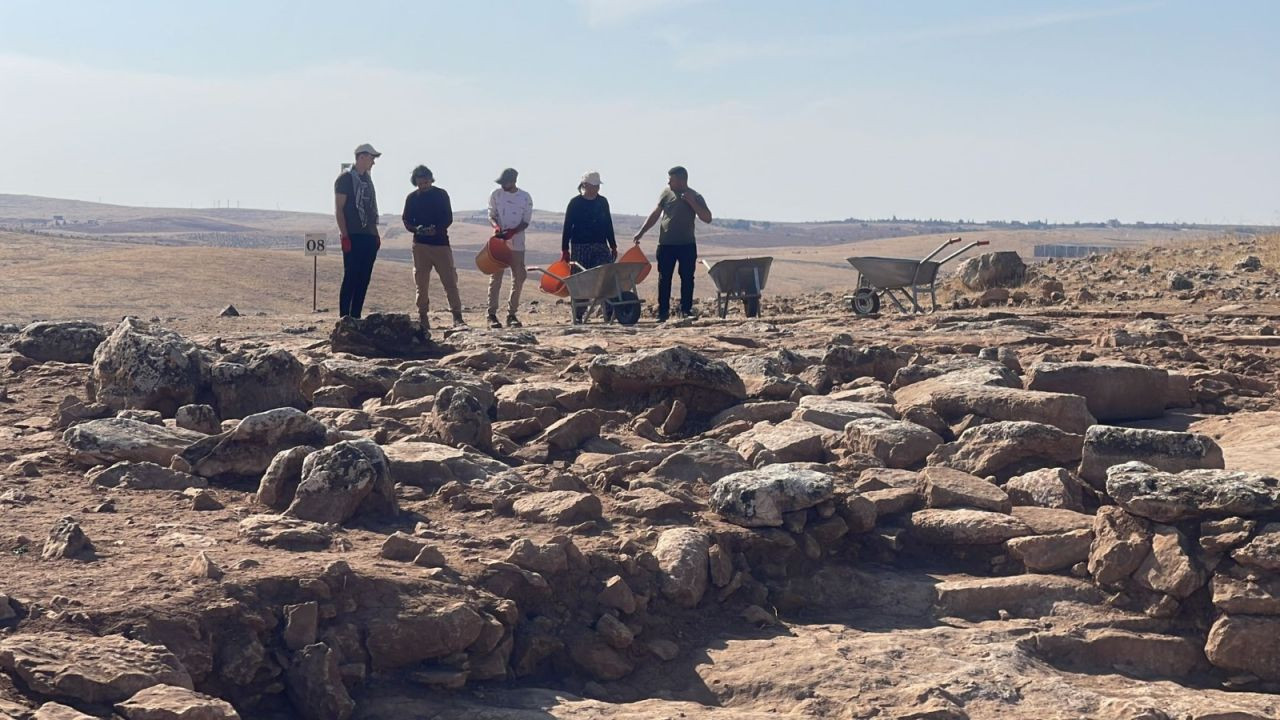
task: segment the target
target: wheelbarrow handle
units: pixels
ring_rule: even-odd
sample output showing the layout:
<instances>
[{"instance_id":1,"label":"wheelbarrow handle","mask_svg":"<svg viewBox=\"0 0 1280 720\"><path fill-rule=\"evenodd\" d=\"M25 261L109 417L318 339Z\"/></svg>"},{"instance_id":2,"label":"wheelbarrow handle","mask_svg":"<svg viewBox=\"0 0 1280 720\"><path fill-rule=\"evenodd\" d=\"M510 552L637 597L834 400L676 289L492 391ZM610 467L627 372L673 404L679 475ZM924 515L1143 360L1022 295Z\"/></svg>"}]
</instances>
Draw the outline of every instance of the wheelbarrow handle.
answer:
<instances>
[{"instance_id":1,"label":"wheelbarrow handle","mask_svg":"<svg viewBox=\"0 0 1280 720\"><path fill-rule=\"evenodd\" d=\"M711 267L712 267L708 261L704 259L700 259L699 261L710 273Z\"/></svg>"},{"instance_id":2,"label":"wheelbarrow handle","mask_svg":"<svg viewBox=\"0 0 1280 720\"><path fill-rule=\"evenodd\" d=\"M975 241L975 245L978 246L985 246L990 244L990 241L982 240L978 240L980 241Z\"/></svg>"},{"instance_id":3,"label":"wheelbarrow handle","mask_svg":"<svg viewBox=\"0 0 1280 720\"><path fill-rule=\"evenodd\" d=\"M537 272L551 277L562 283L564 282L566 278L558 275L540 267L530 266L526 266L526 272Z\"/></svg>"}]
</instances>

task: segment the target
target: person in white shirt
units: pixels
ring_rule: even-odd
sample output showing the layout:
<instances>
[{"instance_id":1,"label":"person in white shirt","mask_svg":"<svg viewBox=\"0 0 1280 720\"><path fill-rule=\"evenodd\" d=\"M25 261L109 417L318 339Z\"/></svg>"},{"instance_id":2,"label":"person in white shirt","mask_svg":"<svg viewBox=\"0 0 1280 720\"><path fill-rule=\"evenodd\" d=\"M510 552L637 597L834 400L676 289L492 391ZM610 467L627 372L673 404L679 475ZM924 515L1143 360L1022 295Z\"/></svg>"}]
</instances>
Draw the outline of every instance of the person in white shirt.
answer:
<instances>
[{"instance_id":1,"label":"person in white shirt","mask_svg":"<svg viewBox=\"0 0 1280 720\"><path fill-rule=\"evenodd\" d=\"M496 235L505 239L512 250L511 272L513 281L509 296L506 322L508 327L522 327L521 321L516 316L523 284L526 278L525 260L525 230L532 220L533 202L530 194L516 186L518 171L507 167L496 181L501 186L490 195L488 206L488 214ZM488 323L491 328L503 328L497 317L499 298L505 270L491 275L489 288Z\"/></svg>"}]
</instances>

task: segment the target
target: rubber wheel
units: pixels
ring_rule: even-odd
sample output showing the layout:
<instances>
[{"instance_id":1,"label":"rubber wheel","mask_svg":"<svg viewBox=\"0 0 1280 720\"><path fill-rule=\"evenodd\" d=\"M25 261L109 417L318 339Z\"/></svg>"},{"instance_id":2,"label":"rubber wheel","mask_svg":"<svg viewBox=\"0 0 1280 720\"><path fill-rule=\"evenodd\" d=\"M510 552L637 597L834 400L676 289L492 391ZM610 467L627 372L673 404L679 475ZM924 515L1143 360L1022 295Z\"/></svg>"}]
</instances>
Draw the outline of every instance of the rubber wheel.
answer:
<instances>
[{"instance_id":1,"label":"rubber wheel","mask_svg":"<svg viewBox=\"0 0 1280 720\"><path fill-rule=\"evenodd\" d=\"M620 303L609 303L614 318L622 325L633 325L637 323L641 316L641 307L636 293L628 291L620 294Z\"/></svg>"},{"instance_id":2,"label":"rubber wheel","mask_svg":"<svg viewBox=\"0 0 1280 720\"><path fill-rule=\"evenodd\" d=\"M859 315L869 315L877 313L880 308L880 298L874 291L869 288L861 288L854 293L851 303L853 311Z\"/></svg>"},{"instance_id":3,"label":"rubber wheel","mask_svg":"<svg viewBox=\"0 0 1280 720\"><path fill-rule=\"evenodd\" d=\"M746 317L751 318L758 317L760 313L760 297L747 297L742 300Z\"/></svg>"}]
</instances>

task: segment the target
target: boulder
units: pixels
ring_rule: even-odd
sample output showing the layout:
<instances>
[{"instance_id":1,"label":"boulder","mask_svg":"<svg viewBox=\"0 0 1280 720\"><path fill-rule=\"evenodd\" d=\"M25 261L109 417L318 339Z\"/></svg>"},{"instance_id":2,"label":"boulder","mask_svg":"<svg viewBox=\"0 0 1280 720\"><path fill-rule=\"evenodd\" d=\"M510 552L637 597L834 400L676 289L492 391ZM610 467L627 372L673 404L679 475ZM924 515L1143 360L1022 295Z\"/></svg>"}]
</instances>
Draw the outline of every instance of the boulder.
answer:
<instances>
[{"instance_id":1,"label":"boulder","mask_svg":"<svg viewBox=\"0 0 1280 720\"><path fill-rule=\"evenodd\" d=\"M323 549L329 547L335 530L332 526L277 514L260 514L249 516L239 522L238 534L250 542L260 545L292 550Z\"/></svg>"},{"instance_id":2,"label":"boulder","mask_svg":"<svg viewBox=\"0 0 1280 720\"><path fill-rule=\"evenodd\" d=\"M325 643L317 643L306 646L294 654L285 674L285 686L289 698L302 720L349 720L355 709L355 703L350 696L343 682L338 663L338 654Z\"/></svg>"},{"instance_id":3,"label":"boulder","mask_svg":"<svg viewBox=\"0 0 1280 720\"><path fill-rule=\"evenodd\" d=\"M418 334L419 327L407 314L387 313L372 313L362 318L342 317L335 324L330 333L330 345L334 353L348 353L364 357L389 358L422 358L432 354L443 355L448 353Z\"/></svg>"},{"instance_id":4,"label":"boulder","mask_svg":"<svg viewBox=\"0 0 1280 720\"><path fill-rule=\"evenodd\" d=\"M745 432L733 438L729 443L750 463L755 464L758 457L764 454L771 462L824 462L830 458L829 448L838 442L839 433L805 422L786 420L777 424L762 422Z\"/></svg>"},{"instance_id":5,"label":"boulder","mask_svg":"<svg viewBox=\"0 0 1280 720\"><path fill-rule=\"evenodd\" d=\"M204 488L208 486L207 480L190 474L178 471L150 462L140 462L122 461L108 467L93 469L86 474L86 478L90 483L102 487L136 490L174 490L179 491L191 488Z\"/></svg>"},{"instance_id":6,"label":"boulder","mask_svg":"<svg viewBox=\"0 0 1280 720\"><path fill-rule=\"evenodd\" d=\"M32 714L28 715L26 706L18 706L23 714L11 716L20 719L30 718L30 720L100 720L96 716L84 714L69 706L54 702L45 702ZM9 708L0 705L0 709L8 710Z\"/></svg>"},{"instance_id":7,"label":"boulder","mask_svg":"<svg viewBox=\"0 0 1280 720\"><path fill-rule=\"evenodd\" d=\"M485 618L464 602L442 604L436 597L423 597L419 599L409 598L395 608L370 608L371 615L365 618L366 644L373 670L381 672L451 655L462 651L477 640L486 626Z\"/></svg>"},{"instance_id":8,"label":"boulder","mask_svg":"<svg viewBox=\"0 0 1280 720\"><path fill-rule=\"evenodd\" d=\"M1079 479L1070 471L1062 468L1045 468L1010 478L1003 487L1014 505L1033 506L1083 511L1083 487Z\"/></svg>"},{"instance_id":9,"label":"boulder","mask_svg":"<svg viewBox=\"0 0 1280 720\"><path fill-rule=\"evenodd\" d=\"M621 355L597 355L587 368L592 381L591 394L603 400L615 401L636 396L679 396L698 415L712 415L745 399L746 391L742 380L735 371L722 361L712 360L686 347L674 346Z\"/></svg>"},{"instance_id":10,"label":"boulder","mask_svg":"<svg viewBox=\"0 0 1280 720\"><path fill-rule=\"evenodd\" d=\"M1000 487L986 480L961 471L943 467L926 467L920 473L926 505L931 508L967 507L976 509L1007 513L1013 508L1010 498Z\"/></svg>"},{"instance_id":11,"label":"boulder","mask_svg":"<svg viewBox=\"0 0 1280 720\"><path fill-rule=\"evenodd\" d=\"M433 490L449 482L455 481L467 484L479 483L511 468L486 455L468 449L451 447L437 443L413 440L407 440L382 446L390 466L393 482Z\"/></svg>"},{"instance_id":12,"label":"boulder","mask_svg":"<svg viewBox=\"0 0 1280 720\"><path fill-rule=\"evenodd\" d=\"M1218 573L1213 576L1211 584L1213 603L1217 610L1228 614L1280 616L1280 577L1272 576L1244 579Z\"/></svg>"},{"instance_id":13,"label":"boulder","mask_svg":"<svg viewBox=\"0 0 1280 720\"><path fill-rule=\"evenodd\" d=\"M866 453L878 459L891 468L907 468L919 464L942 444L942 438L927 428L907 421L868 417L851 421L844 428L844 444L850 451Z\"/></svg>"},{"instance_id":14,"label":"boulder","mask_svg":"<svg viewBox=\"0 0 1280 720\"><path fill-rule=\"evenodd\" d=\"M41 560L70 559L90 560L94 558L94 548L88 537L73 517L67 516L58 520L50 531L43 546Z\"/></svg>"},{"instance_id":15,"label":"boulder","mask_svg":"<svg viewBox=\"0 0 1280 720\"><path fill-rule=\"evenodd\" d=\"M21 332L10 344L12 348L26 357L39 362L90 363L96 349L107 337L106 331L98 324L85 321L61 321L57 322L34 322L23 328Z\"/></svg>"},{"instance_id":16,"label":"boulder","mask_svg":"<svg viewBox=\"0 0 1280 720\"><path fill-rule=\"evenodd\" d=\"M592 409L583 409L575 412L551 424L532 442L545 444L552 452L568 452L576 450L587 440L598 435L602 422L601 413Z\"/></svg>"},{"instance_id":17,"label":"boulder","mask_svg":"<svg viewBox=\"0 0 1280 720\"><path fill-rule=\"evenodd\" d=\"M497 403L492 385L472 373L451 369L426 366L416 366L405 370L392 384L384 399L387 404L395 404L407 401L436 395L449 386L465 388L479 401L485 413L490 413Z\"/></svg>"},{"instance_id":18,"label":"boulder","mask_svg":"<svg viewBox=\"0 0 1280 720\"><path fill-rule=\"evenodd\" d=\"M181 459L190 467L193 474L211 478L223 476L259 477L282 450L304 445L318 447L325 444L328 429L320 421L294 408L279 408L245 417L233 429L218 435L206 437L186 448L181 454Z\"/></svg>"},{"instance_id":19,"label":"boulder","mask_svg":"<svg viewBox=\"0 0 1280 720\"><path fill-rule=\"evenodd\" d=\"M516 565L522 568L545 575L552 575L565 572L568 568L568 555L563 544L551 542L547 543L536 543L526 538L521 538L513 542L505 561Z\"/></svg>"},{"instance_id":20,"label":"boulder","mask_svg":"<svg viewBox=\"0 0 1280 720\"><path fill-rule=\"evenodd\" d=\"M175 413L175 423L177 427L208 435L214 435L221 432L221 421L216 411L212 406L204 404L190 404L179 407Z\"/></svg>"},{"instance_id":21,"label":"boulder","mask_svg":"<svg viewBox=\"0 0 1280 720\"><path fill-rule=\"evenodd\" d=\"M653 552L658 562L661 580L661 590L664 596L680 607L689 608L697 607L709 585L708 553L710 545L708 538L703 532L692 528L682 527L663 531Z\"/></svg>"},{"instance_id":22,"label":"boulder","mask_svg":"<svg viewBox=\"0 0 1280 720\"><path fill-rule=\"evenodd\" d=\"M620 492L615 495L615 510L626 516L654 519L670 519L682 516L688 508L684 501L651 487L642 487Z\"/></svg>"},{"instance_id":23,"label":"boulder","mask_svg":"<svg viewBox=\"0 0 1280 720\"><path fill-rule=\"evenodd\" d=\"M955 424L969 416L995 421L1026 421L1055 426L1066 432L1079 434L1095 423L1084 398L1079 395L1054 392L1047 392L955 381L949 375L915 383L895 391L895 398L899 411L903 412L912 407L926 407L933 410L949 424Z\"/></svg>"},{"instance_id":24,"label":"boulder","mask_svg":"<svg viewBox=\"0 0 1280 720\"><path fill-rule=\"evenodd\" d=\"M63 432L63 441L70 450L75 461L87 465L109 464L122 461L154 463L167 466L173 457L207 436L200 433L122 418L107 418L80 423Z\"/></svg>"},{"instance_id":25,"label":"boulder","mask_svg":"<svg viewBox=\"0 0 1280 720\"><path fill-rule=\"evenodd\" d=\"M917 364L904 366L894 375L891 386L897 399L897 390L926 380L945 377L948 385L973 384L988 386L998 386L1019 389L1023 387L1022 379L1014 372L1001 362L970 356L944 358L928 364Z\"/></svg>"},{"instance_id":26,"label":"boulder","mask_svg":"<svg viewBox=\"0 0 1280 720\"><path fill-rule=\"evenodd\" d=\"M252 355L239 362L217 362L210 369L210 381L217 413L223 418L241 418L280 407L307 408L307 402L300 391L305 366L294 356L285 350L277 349Z\"/></svg>"},{"instance_id":27,"label":"boulder","mask_svg":"<svg viewBox=\"0 0 1280 720\"><path fill-rule=\"evenodd\" d=\"M1001 543L1013 538L1031 535L1032 531L1023 521L1006 514L972 509L926 509L913 512L908 516L908 525L913 536L923 543L939 545L984 545Z\"/></svg>"},{"instance_id":28,"label":"boulder","mask_svg":"<svg viewBox=\"0 0 1280 720\"><path fill-rule=\"evenodd\" d=\"M119 635L94 636L49 632L11 636L0 640L0 668L21 680L27 688L41 696L75 704L108 705L126 700L145 688L161 684L193 689L192 678L179 660L163 646L148 644Z\"/></svg>"},{"instance_id":29,"label":"boulder","mask_svg":"<svg viewBox=\"0 0 1280 720\"><path fill-rule=\"evenodd\" d=\"M1280 570L1280 523L1271 522L1262 526L1252 540L1231 552L1231 557L1239 564L1250 569L1264 573L1275 573Z\"/></svg>"},{"instance_id":30,"label":"boulder","mask_svg":"<svg viewBox=\"0 0 1280 720\"><path fill-rule=\"evenodd\" d=\"M985 253L964 260L957 271L957 275L964 286L970 290L981 291L993 288L1010 288L1020 286L1025 280L1027 266L1016 251L998 251Z\"/></svg>"},{"instance_id":31,"label":"boulder","mask_svg":"<svg viewBox=\"0 0 1280 720\"><path fill-rule=\"evenodd\" d=\"M728 475L715 482L711 487L710 508L729 522L746 527L775 527L783 525L783 513L806 509L831 498L834 492L834 483L831 476L794 464L773 464L754 470L749 470Z\"/></svg>"},{"instance_id":32,"label":"boulder","mask_svg":"<svg viewBox=\"0 0 1280 720\"><path fill-rule=\"evenodd\" d=\"M513 509L517 517L531 522L564 525L573 525L598 519L602 516L602 506L598 497L589 493L566 490L538 492L519 497L513 504Z\"/></svg>"},{"instance_id":33,"label":"boulder","mask_svg":"<svg viewBox=\"0 0 1280 720\"><path fill-rule=\"evenodd\" d=\"M335 386L346 386L354 389L356 401L387 395L402 375L401 371L394 368L363 362L333 358L305 367L301 387L304 397L311 397L320 387Z\"/></svg>"},{"instance_id":34,"label":"boulder","mask_svg":"<svg viewBox=\"0 0 1280 720\"><path fill-rule=\"evenodd\" d=\"M753 424L764 421L773 422L779 422L792 416L798 406L796 402L784 400L773 401L749 402L735 405L714 415L708 423L711 427L717 427L738 421L743 421Z\"/></svg>"},{"instance_id":35,"label":"boulder","mask_svg":"<svg viewBox=\"0 0 1280 720\"><path fill-rule=\"evenodd\" d=\"M424 433L439 440L445 444L456 446L467 445L486 451L492 448L493 438L491 421L482 400L472 391L463 386L445 386L436 394L431 413L424 417L422 428Z\"/></svg>"},{"instance_id":36,"label":"boulder","mask_svg":"<svg viewBox=\"0 0 1280 720\"><path fill-rule=\"evenodd\" d=\"M1102 600L1101 593L1088 583L1072 578L1053 575L1025 574L1005 577L978 577L944 581L935 585L937 615L979 620L995 619L1003 610L1018 617L1039 617L1050 614L1054 603L1069 602L1095 604Z\"/></svg>"},{"instance_id":37,"label":"boulder","mask_svg":"<svg viewBox=\"0 0 1280 720\"><path fill-rule=\"evenodd\" d=\"M1221 469L1225 467L1223 451L1211 437L1197 433L1176 432L1102 425L1095 425L1086 432L1079 471L1080 477L1099 490L1105 487L1108 467L1136 460L1163 471L1173 473L1193 469Z\"/></svg>"},{"instance_id":38,"label":"boulder","mask_svg":"<svg viewBox=\"0 0 1280 720\"><path fill-rule=\"evenodd\" d=\"M1203 651L1196 641L1185 637L1134 632L1122 629L1105 628L1071 632L1056 631L1038 633L1030 639L1037 655L1056 665L1091 673L1114 670L1124 674L1141 677L1183 679L1205 665Z\"/></svg>"},{"instance_id":39,"label":"boulder","mask_svg":"<svg viewBox=\"0 0 1280 720\"><path fill-rule=\"evenodd\" d=\"M293 500L298 485L302 478L303 464L306 457L319 449L308 445L302 445L280 451L272 460L261 478L256 496L256 501L278 511L284 511Z\"/></svg>"},{"instance_id":40,"label":"boulder","mask_svg":"<svg viewBox=\"0 0 1280 720\"><path fill-rule=\"evenodd\" d=\"M1144 463L1131 462L1113 466L1107 471L1106 490L1115 502L1130 513L1164 523L1201 518L1217 518L1229 516L1254 516L1274 512L1280 502L1280 479L1257 473L1216 470L1189 470L1176 473L1164 472Z\"/></svg>"},{"instance_id":41,"label":"boulder","mask_svg":"<svg viewBox=\"0 0 1280 720\"><path fill-rule=\"evenodd\" d=\"M1032 506L1014 506L1010 514L1030 527L1035 534L1058 534L1081 530L1092 530L1096 516L1080 512L1064 509L1047 508Z\"/></svg>"},{"instance_id":42,"label":"boulder","mask_svg":"<svg viewBox=\"0 0 1280 720\"><path fill-rule=\"evenodd\" d=\"M866 417L893 419L880 407L867 403L832 399L826 396L810 395L801 398L797 408L791 416L794 420L808 423L834 431L843 431L848 422Z\"/></svg>"},{"instance_id":43,"label":"boulder","mask_svg":"<svg viewBox=\"0 0 1280 720\"><path fill-rule=\"evenodd\" d=\"M1126 579L1142 565L1150 553L1152 534L1150 524L1144 519L1130 514L1115 506L1104 506L1099 509L1095 517L1093 529L1094 537L1089 554L1087 567L1090 574L1099 584L1112 585Z\"/></svg>"},{"instance_id":44,"label":"boulder","mask_svg":"<svg viewBox=\"0 0 1280 720\"><path fill-rule=\"evenodd\" d=\"M804 394L815 392L813 388L797 375L804 367L806 363L794 353L788 350L781 350L764 356L754 355L736 355L726 360L729 366L742 380L747 397L768 401L784 401L793 398L797 393Z\"/></svg>"},{"instance_id":45,"label":"boulder","mask_svg":"<svg viewBox=\"0 0 1280 720\"><path fill-rule=\"evenodd\" d=\"M1069 465L1073 466L1079 459L1083 440L1082 436L1065 432L1054 426L1022 421L1002 421L977 426L965 430L955 442L940 445L928 457L928 465L943 465L984 477L992 475L1005 478L1046 467Z\"/></svg>"},{"instance_id":46,"label":"boulder","mask_svg":"<svg viewBox=\"0 0 1280 720\"><path fill-rule=\"evenodd\" d=\"M698 484L711 484L728 475L747 470L751 467L736 450L718 440L704 439L689 444L669 455L649 471L649 476L669 483L688 482Z\"/></svg>"},{"instance_id":47,"label":"boulder","mask_svg":"<svg viewBox=\"0 0 1280 720\"><path fill-rule=\"evenodd\" d=\"M1122 362L1075 362L1059 363L1043 362L1032 366L1026 378L1026 387L1031 390L1077 394L1085 397L1089 410L1098 421L1131 420L1162 417L1164 413L1169 382L1167 371L1161 368Z\"/></svg>"},{"instance_id":48,"label":"boulder","mask_svg":"<svg viewBox=\"0 0 1280 720\"><path fill-rule=\"evenodd\" d=\"M240 716L232 705L223 700L196 692L188 688L172 685L162 684L152 686L140 691L127 700L116 705L116 710L127 720L239 720Z\"/></svg>"},{"instance_id":49,"label":"boulder","mask_svg":"<svg viewBox=\"0 0 1280 720\"><path fill-rule=\"evenodd\" d=\"M179 407L196 402L207 390L209 382L209 368L205 357L196 345L176 332L146 323L134 317L125 317L95 352L89 383L90 399L118 410L129 408L156 410L171 418Z\"/></svg>"},{"instance_id":50,"label":"boulder","mask_svg":"<svg viewBox=\"0 0 1280 720\"><path fill-rule=\"evenodd\" d=\"M1037 535L1010 539L1007 543L1010 553L1022 562L1030 572L1054 572L1070 568L1078 563L1087 561L1093 540L1093 530L1075 530L1066 533L1047 535Z\"/></svg>"},{"instance_id":51,"label":"boulder","mask_svg":"<svg viewBox=\"0 0 1280 720\"><path fill-rule=\"evenodd\" d=\"M1247 673L1269 681L1280 681L1280 631L1280 618L1270 617L1220 615L1210 629L1205 647L1205 652L1209 662L1219 669L1237 673Z\"/></svg>"},{"instance_id":52,"label":"boulder","mask_svg":"<svg viewBox=\"0 0 1280 720\"><path fill-rule=\"evenodd\" d=\"M293 517L315 522L341 524L358 513L385 515L394 514L398 510L394 486L386 457L378 445L368 440L344 441L307 455L303 463L302 475L292 502L284 514Z\"/></svg>"},{"instance_id":53,"label":"boulder","mask_svg":"<svg viewBox=\"0 0 1280 720\"><path fill-rule=\"evenodd\" d=\"M1156 524L1152 526L1151 551L1134 574L1134 578L1142 587L1181 599L1187 597L1204 585L1208 580L1209 575L1194 558L1188 546L1188 541L1177 528L1166 525Z\"/></svg>"},{"instance_id":54,"label":"boulder","mask_svg":"<svg viewBox=\"0 0 1280 720\"><path fill-rule=\"evenodd\" d=\"M886 345L857 346L842 344L833 344L828 346L821 359L821 364L833 382L846 383L862 377L873 378L882 382L890 382L899 370L906 366L908 360Z\"/></svg>"}]
</instances>

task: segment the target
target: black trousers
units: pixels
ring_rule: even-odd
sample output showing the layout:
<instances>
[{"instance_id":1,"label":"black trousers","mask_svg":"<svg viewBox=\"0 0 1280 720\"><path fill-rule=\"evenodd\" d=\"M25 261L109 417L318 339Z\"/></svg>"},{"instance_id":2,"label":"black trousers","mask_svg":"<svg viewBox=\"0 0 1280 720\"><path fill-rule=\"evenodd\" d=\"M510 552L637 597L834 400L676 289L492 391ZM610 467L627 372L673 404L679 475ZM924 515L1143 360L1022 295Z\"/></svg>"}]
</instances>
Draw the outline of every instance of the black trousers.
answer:
<instances>
[{"instance_id":1,"label":"black trousers","mask_svg":"<svg viewBox=\"0 0 1280 720\"><path fill-rule=\"evenodd\" d=\"M341 286L339 302L340 316L360 318L378 250L378 237L373 235L351 235L351 250L343 253L344 274Z\"/></svg>"},{"instance_id":2,"label":"black trousers","mask_svg":"<svg viewBox=\"0 0 1280 720\"><path fill-rule=\"evenodd\" d=\"M667 245L659 244L657 248L658 292L658 320L665 320L669 317L671 288L674 272L677 266L680 277L680 312L685 315L691 314L692 310L694 286L694 278L697 256L696 244Z\"/></svg>"}]
</instances>

